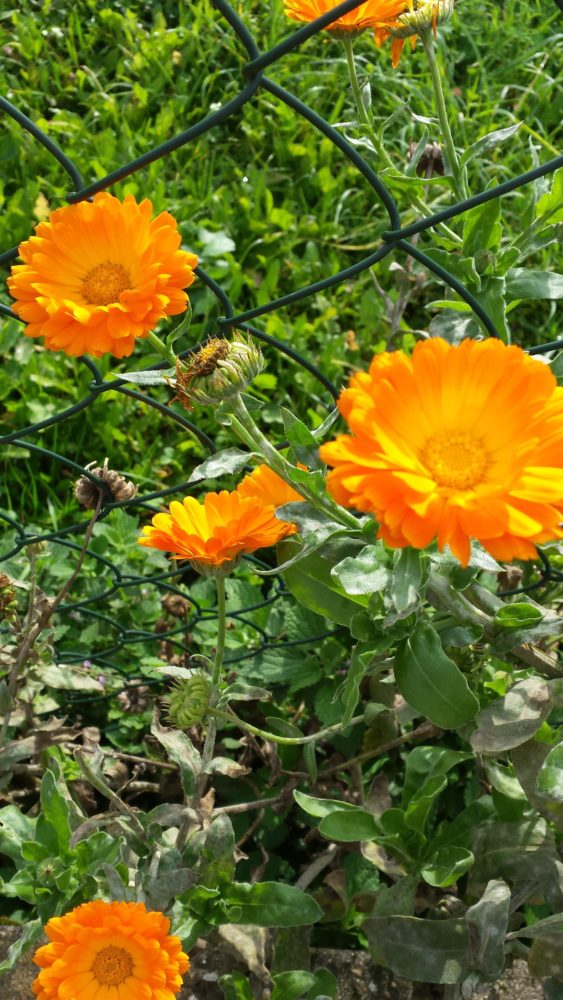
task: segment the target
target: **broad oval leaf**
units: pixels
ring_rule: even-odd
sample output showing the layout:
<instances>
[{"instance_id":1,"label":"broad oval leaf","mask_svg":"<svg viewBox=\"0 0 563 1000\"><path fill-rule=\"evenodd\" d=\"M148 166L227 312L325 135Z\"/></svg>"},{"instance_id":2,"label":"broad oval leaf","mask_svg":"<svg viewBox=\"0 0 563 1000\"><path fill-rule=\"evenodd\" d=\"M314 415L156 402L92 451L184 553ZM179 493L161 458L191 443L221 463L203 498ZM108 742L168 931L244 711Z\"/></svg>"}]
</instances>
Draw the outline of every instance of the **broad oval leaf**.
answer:
<instances>
[{"instance_id":1,"label":"broad oval leaf","mask_svg":"<svg viewBox=\"0 0 563 1000\"><path fill-rule=\"evenodd\" d=\"M421 870L421 874L424 880L429 884L436 887L446 887L451 885L467 872L474 862L474 856L471 851L461 847L452 846L439 849L424 865Z\"/></svg>"},{"instance_id":2,"label":"broad oval leaf","mask_svg":"<svg viewBox=\"0 0 563 1000\"><path fill-rule=\"evenodd\" d=\"M438 635L429 623L420 622L415 627L411 636L400 645L395 658L395 677L400 692L411 707L425 716L436 725L446 729L454 729L471 720L479 709L479 702L470 689L464 676L453 661L444 652Z\"/></svg>"},{"instance_id":3,"label":"broad oval leaf","mask_svg":"<svg viewBox=\"0 0 563 1000\"><path fill-rule=\"evenodd\" d=\"M530 677L518 683L503 697L495 701L476 716L477 729L471 737L470 741L475 753L495 753L515 747L526 742L533 736L552 709L552 697L549 683L537 677Z\"/></svg>"},{"instance_id":4,"label":"broad oval leaf","mask_svg":"<svg viewBox=\"0 0 563 1000\"><path fill-rule=\"evenodd\" d=\"M551 750L546 757L540 769L537 777L536 788L539 795L553 802L559 803L563 803L563 743L560 743Z\"/></svg>"},{"instance_id":5,"label":"broad oval leaf","mask_svg":"<svg viewBox=\"0 0 563 1000\"><path fill-rule=\"evenodd\" d=\"M262 883L232 883L223 889L223 900L228 906L240 908L240 916L236 923L245 923L263 927L281 927L302 926L312 924L321 918L323 914L321 909L313 898L297 887L282 883L264 882Z\"/></svg>"},{"instance_id":6,"label":"broad oval leaf","mask_svg":"<svg viewBox=\"0 0 563 1000\"><path fill-rule=\"evenodd\" d=\"M319 832L328 839L345 842L358 842L375 839L380 833L378 825L372 814L364 810L359 808L352 810L341 810L333 812L323 818L319 825Z\"/></svg>"}]
</instances>

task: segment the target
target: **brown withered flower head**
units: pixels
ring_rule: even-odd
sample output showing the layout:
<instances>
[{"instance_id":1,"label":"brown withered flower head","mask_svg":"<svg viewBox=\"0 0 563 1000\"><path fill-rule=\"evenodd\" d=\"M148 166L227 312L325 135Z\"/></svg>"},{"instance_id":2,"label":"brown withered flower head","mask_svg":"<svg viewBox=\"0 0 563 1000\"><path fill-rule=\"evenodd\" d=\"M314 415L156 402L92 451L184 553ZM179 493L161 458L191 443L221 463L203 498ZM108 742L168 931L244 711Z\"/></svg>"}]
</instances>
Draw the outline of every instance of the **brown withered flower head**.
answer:
<instances>
[{"instance_id":1,"label":"brown withered flower head","mask_svg":"<svg viewBox=\"0 0 563 1000\"><path fill-rule=\"evenodd\" d=\"M100 506L106 495L107 489L115 501L122 501L132 499L137 493L137 487L118 473L108 468L108 460L106 457L103 467L97 467L93 461L84 467L101 482L99 486L89 478L83 475L76 481L74 493L76 499L83 508L95 510Z\"/></svg>"}]
</instances>

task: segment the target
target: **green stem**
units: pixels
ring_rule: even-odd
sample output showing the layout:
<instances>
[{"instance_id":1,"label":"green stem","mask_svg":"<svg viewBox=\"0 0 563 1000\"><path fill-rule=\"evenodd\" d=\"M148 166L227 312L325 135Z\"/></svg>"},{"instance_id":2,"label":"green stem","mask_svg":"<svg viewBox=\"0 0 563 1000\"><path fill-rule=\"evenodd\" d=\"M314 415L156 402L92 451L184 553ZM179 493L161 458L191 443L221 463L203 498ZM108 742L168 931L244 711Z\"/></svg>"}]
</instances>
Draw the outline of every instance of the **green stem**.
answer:
<instances>
[{"instance_id":1,"label":"green stem","mask_svg":"<svg viewBox=\"0 0 563 1000\"><path fill-rule=\"evenodd\" d=\"M232 420L233 428L248 447L262 455L269 467L316 509L347 527L357 530L358 524L354 515L342 508L329 496L319 497L310 492L304 483L296 483L291 479L290 472L293 467L268 440L257 426L239 394L230 400L230 407L233 415Z\"/></svg>"},{"instance_id":2,"label":"green stem","mask_svg":"<svg viewBox=\"0 0 563 1000\"><path fill-rule=\"evenodd\" d=\"M153 332L150 332L146 338L156 351L174 368L176 367L177 358L173 351L167 347L165 343Z\"/></svg>"},{"instance_id":3,"label":"green stem","mask_svg":"<svg viewBox=\"0 0 563 1000\"><path fill-rule=\"evenodd\" d=\"M225 647L226 627L225 582L224 577L216 577L217 599L217 620L218 626L215 657L211 680L210 706L213 710L210 714L210 718L202 754L201 764L202 780L200 784L200 796L206 780L205 772L213 758L217 729L216 723L213 717L214 707L219 696L219 687Z\"/></svg>"},{"instance_id":4,"label":"green stem","mask_svg":"<svg viewBox=\"0 0 563 1000\"><path fill-rule=\"evenodd\" d=\"M239 726L249 732L266 740L283 745L294 746L316 742L328 736L333 735L358 724L364 720L364 715L353 717L348 724L338 723L307 736L297 737L286 737L263 730L239 718L232 710L226 711L214 708L211 713L218 717L223 718Z\"/></svg>"},{"instance_id":5,"label":"green stem","mask_svg":"<svg viewBox=\"0 0 563 1000\"><path fill-rule=\"evenodd\" d=\"M436 56L431 29L427 28L419 34L427 56L435 97L436 107L456 195L459 200L466 200L469 196L465 168L461 167L455 147L450 127L442 84L440 70Z\"/></svg>"},{"instance_id":6,"label":"green stem","mask_svg":"<svg viewBox=\"0 0 563 1000\"><path fill-rule=\"evenodd\" d=\"M359 117L363 124L369 129L371 138L378 155L385 161L386 165L395 169L395 165L376 130L364 104L356 70L353 52L353 44L351 39L343 39L351 85ZM463 243L462 239L444 223L440 223L440 228L448 238L460 245ZM424 200L417 195L413 195L413 202L425 216L429 210Z\"/></svg>"},{"instance_id":7,"label":"green stem","mask_svg":"<svg viewBox=\"0 0 563 1000\"><path fill-rule=\"evenodd\" d=\"M394 167L393 161L384 146L375 128L362 99L361 89L357 74L353 50L353 41L349 38L343 38L343 43L345 51L349 75L352 90L359 117L362 123L369 129L371 138L378 154L381 158L385 160L388 166Z\"/></svg>"}]
</instances>

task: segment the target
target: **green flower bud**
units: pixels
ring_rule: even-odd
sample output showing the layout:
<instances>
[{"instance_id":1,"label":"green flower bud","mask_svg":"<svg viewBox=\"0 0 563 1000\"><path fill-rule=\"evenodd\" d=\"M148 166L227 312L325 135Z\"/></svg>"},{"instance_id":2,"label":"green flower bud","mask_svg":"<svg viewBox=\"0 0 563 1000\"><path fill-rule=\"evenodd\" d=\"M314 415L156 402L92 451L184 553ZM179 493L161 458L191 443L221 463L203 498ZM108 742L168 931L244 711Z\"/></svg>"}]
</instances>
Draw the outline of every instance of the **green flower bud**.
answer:
<instances>
[{"instance_id":1,"label":"green flower bud","mask_svg":"<svg viewBox=\"0 0 563 1000\"><path fill-rule=\"evenodd\" d=\"M194 671L191 677L176 681L171 690L164 700L168 709L168 716L171 722L183 729L187 729L196 723L204 721L207 713L212 689L210 681L207 675L200 671Z\"/></svg>"},{"instance_id":2,"label":"green flower bud","mask_svg":"<svg viewBox=\"0 0 563 1000\"><path fill-rule=\"evenodd\" d=\"M448 20L453 11L455 0L410 0L410 9L398 16L395 23L388 25L390 33L397 38L404 38L419 34Z\"/></svg>"},{"instance_id":3,"label":"green flower bud","mask_svg":"<svg viewBox=\"0 0 563 1000\"><path fill-rule=\"evenodd\" d=\"M242 392L262 370L264 366L263 356L259 348L250 338L246 340L240 335L236 335L231 342L224 339L213 338L202 348L191 357L187 365L178 361L175 388L179 400L188 410L192 409L193 403L215 404L228 399Z\"/></svg>"}]
</instances>

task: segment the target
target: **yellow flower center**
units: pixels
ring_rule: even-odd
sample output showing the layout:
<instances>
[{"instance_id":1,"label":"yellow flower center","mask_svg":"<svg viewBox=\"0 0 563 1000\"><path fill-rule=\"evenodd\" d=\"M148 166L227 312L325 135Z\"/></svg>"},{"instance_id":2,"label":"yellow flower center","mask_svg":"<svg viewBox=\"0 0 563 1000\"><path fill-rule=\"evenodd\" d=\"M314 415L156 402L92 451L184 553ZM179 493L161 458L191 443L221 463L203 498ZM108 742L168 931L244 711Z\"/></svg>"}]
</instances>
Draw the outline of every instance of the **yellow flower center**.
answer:
<instances>
[{"instance_id":1,"label":"yellow flower center","mask_svg":"<svg viewBox=\"0 0 563 1000\"><path fill-rule=\"evenodd\" d=\"M124 982L131 974L133 970L133 960L131 955L126 949L109 945L98 952L92 966L91 970L100 985L116 986Z\"/></svg>"},{"instance_id":2,"label":"yellow flower center","mask_svg":"<svg viewBox=\"0 0 563 1000\"><path fill-rule=\"evenodd\" d=\"M461 490L470 489L483 480L488 462L487 455L481 441L473 437L470 433L462 431L451 431L438 434L429 439L422 454L422 461L438 485Z\"/></svg>"},{"instance_id":3,"label":"yellow flower center","mask_svg":"<svg viewBox=\"0 0 563 1000\"><path fill-rule=\"evenodd\" d=\"M88 304L103 305L118 302L120 294L125 290L131 288L131 280L129 274L121 265L109 261L105 261L95 267L87 273L82 283L81 291L84 299Z\"/></svg>"}]
</instances>

